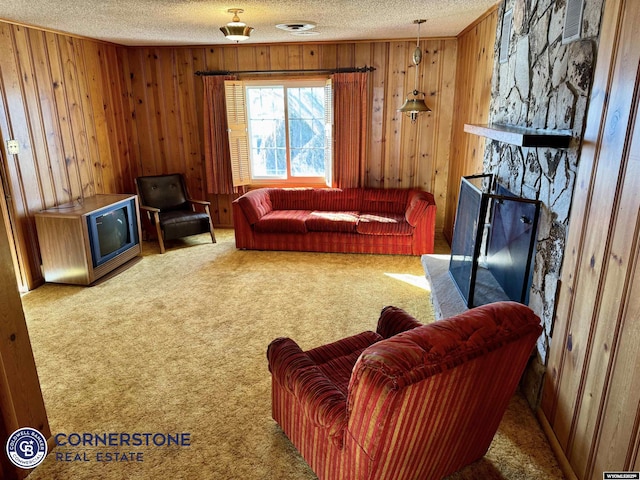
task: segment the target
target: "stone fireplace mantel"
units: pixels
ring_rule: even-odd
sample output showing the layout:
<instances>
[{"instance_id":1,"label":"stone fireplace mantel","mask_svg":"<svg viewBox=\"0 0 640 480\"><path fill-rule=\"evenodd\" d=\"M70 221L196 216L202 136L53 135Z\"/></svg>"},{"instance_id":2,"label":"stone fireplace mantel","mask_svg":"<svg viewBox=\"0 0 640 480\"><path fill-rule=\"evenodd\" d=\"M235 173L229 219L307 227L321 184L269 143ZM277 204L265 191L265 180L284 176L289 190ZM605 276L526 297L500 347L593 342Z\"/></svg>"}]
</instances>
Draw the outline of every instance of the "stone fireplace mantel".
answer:
<instances>
[{"instance_id":1,"label":"stone fireplace mantel","mask_svg":"<svg viewBox=\"0 0 640 480\"><path fill-rule=\"evenodd\" d=\"M498 124L483 125L469 124L464 124L464 132L486 137L490 139L517 146L530 147L567 148L571 146L572 140L572 132L569 130L548 130Z\"/></svg>"}]
</instances>

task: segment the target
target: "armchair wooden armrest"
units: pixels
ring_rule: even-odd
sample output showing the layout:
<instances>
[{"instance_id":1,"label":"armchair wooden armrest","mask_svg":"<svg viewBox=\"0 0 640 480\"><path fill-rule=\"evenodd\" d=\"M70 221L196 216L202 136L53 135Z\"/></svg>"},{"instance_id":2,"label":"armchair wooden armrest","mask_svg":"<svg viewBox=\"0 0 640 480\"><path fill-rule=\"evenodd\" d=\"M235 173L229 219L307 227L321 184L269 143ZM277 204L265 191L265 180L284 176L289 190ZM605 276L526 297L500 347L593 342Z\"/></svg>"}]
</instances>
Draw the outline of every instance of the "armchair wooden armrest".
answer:
<instances>
[{"instance_id":1,"label":"armchair wooden armrest","mask_svg":"<svg viewBox=\"0 0 640 480\"><path fill-rule=\"evenodd\" d=\"M145 228L145 232L149 232L149 229L155 228L156 234L161 241L162 237L162 234L159 217L160 209L153 207L140 204L139 206L140 210L145 211L148 215L140 215L144 218ZM163 243L160 243L161 253L164 253L164 247ZM145 240L147 237L147 233L145 233Z\"/></svg>"},{"instance_id":2,"label":"armchair wooden armrest","mask_svg":"<svg viewBox=\"0 0 640 480\"><path fill-rule=\"evenodd\" d=\"M211 202L203 200L191 199L190 198L186 200L190 203L196 204L209 206Z\"/></svg>"},{"instance_id":3,"label":"armchair wooden armrest","mask_svg":"<svg viewBox=\"0 0 640 480\"><path fill-rule=\"evenodd\" d=\"M142 210L149 211L147 212L154 213L159 213L161 210L157 208L143 205L140 204L139 207Z\"/></svg>"}]
</instances>

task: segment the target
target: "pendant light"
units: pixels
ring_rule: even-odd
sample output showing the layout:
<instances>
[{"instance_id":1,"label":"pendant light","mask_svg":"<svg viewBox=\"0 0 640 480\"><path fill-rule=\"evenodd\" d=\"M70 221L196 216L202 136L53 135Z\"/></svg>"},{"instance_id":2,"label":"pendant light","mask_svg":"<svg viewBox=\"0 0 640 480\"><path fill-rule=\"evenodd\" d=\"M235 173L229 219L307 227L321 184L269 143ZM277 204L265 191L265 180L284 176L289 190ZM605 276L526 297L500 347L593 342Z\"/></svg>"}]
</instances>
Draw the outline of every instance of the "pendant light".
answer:
<instances>
[{"instance_id":1,"label":"pendant light","mask_svg":"<svg viewBox=\"0 0 640 480\"><path fill-rule=\"evenodd\" d=\"M228 13L232 13L234 15L231 22L220 28L221 31L227 39L237 42L243 41L249 39L251 32L254 30L253 27L248 27L245 23L240 21L238 14L244 12L244 9L234 8L228 9Z\"/></svg>"},{"instance_id":2,"label":"pendant light","mask_svg":"<svg viewBox=\"0 0 640 480\"><path fill-rule=\"evenodd\" d=\"M412 58L415 69L415 78L414 89L406 98L405 102L398 110L399 112L404 113L410 118L412 123L416 122L419 115L425 112L430 112L431 110L424 101L425 93L418 91L419 69L419 65L422 59L422 51L419 44L420 40L420 25L427 21L423 19L417 19L413 23L418 25L418 35L415 49Z\"/></svg>"}]
</instances>

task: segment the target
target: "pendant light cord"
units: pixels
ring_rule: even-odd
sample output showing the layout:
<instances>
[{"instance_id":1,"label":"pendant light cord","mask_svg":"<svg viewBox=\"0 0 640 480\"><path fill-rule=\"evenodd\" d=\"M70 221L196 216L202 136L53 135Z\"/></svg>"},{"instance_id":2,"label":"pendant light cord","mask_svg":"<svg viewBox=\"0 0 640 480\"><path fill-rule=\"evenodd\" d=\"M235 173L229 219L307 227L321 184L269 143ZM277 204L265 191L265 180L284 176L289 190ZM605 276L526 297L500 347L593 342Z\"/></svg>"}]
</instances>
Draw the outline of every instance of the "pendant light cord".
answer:
<instances>
[{"instance_id":1,"label":"pendant light cord","mask_svg":"<svg viewBox=\"0 0 640 480\"><path fill-rule=\"evenodd\" d=\"M416 44L416 48L413 55L413 61L415 68L414 94L415 96L419 92L418 90L419 66L421 62L422 58L422 52L420 48L420 28L421 24L427 20L420 19L414 21L418 26L418 31Z\"/></svg>"}]
</instances>

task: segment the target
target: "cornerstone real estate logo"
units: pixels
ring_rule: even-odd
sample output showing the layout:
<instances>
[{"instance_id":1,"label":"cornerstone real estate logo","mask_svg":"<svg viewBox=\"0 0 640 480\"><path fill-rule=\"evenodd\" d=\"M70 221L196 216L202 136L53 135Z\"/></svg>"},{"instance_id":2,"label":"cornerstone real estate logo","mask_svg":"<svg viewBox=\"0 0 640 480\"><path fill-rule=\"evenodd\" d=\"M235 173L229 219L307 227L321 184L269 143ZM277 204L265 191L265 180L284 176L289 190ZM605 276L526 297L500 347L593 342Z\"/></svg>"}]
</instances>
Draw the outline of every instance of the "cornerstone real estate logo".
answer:
<instances>
[{"instance_id":1,"label":"cornerstone real estate logo","mask_svg":"<svg viewBox=\"0 0 640 480\"><path fill-rule=\"evenodd\" d=\"M168 433L162 432L105 432L101 433L85 432L73 432L71 433L58 433L54 437L56 447L55 454L55 461L60 462L143 462L145 457L142 449L150 447L155 448L191 447L191 434L187 432Z\"/></svg>"},{"instance_id":2,"label":"cornerstone real estate logo","mask_svg":"<svg viewBox=\"0 0 640 480\"><path fill-rule=\"evenodd\" d=\"M47 444L45 436L37 430L29 427L25 427L17 430L11 434L7 441L6 448L6 452L9 459L14 465L20 468L27 469L34 468L44 460L47 454Z\"/></svg>"}]
</instances>

